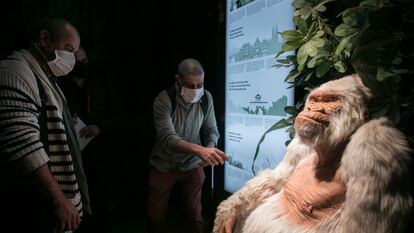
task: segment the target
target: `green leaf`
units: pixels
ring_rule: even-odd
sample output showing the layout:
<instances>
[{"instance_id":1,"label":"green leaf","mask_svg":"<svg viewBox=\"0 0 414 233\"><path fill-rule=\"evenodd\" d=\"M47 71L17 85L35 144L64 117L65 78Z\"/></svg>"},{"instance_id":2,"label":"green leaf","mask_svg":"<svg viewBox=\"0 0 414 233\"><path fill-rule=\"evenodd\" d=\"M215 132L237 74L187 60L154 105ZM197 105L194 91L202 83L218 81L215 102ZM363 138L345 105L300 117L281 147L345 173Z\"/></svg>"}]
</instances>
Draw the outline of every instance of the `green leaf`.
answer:
<instances>
[{"instance_id":1,"label":"green leaf","mask_svg":"<svg viewBox=\"0 0 414 233\"><path fill-rule=\"evenodd\" d=\"M280 50L275 56L275 58L277 58L286 51Z\"/></svg>"},{"instance_id":2,"label":"green leaf","mask_svg":"<svg viewBox=\"0 0 414 233\"><path fill-rule=\"evenodd\" d=\"M403 60L401 57L398 56L394 58L392 62L392 64L397 65L401 64Z\"/></svg>"},{"instance_id":3,"label":"green leaf","mask_svg":"<svg viewBox=\"0 0 414 233\"><path fill-rule=\"evenodd\" d=\"M326 11L327 8L323 5L321 5L315 8L317 11L322 12Z\"/></svg>"},{"instance_id":4,"label":"green leaf","mask_svg":"<svg viewBox=\"0 0 414 233\"><path fill-rule=\"evenodd\" d=\"M356 15L355 14L351 14L353 15L345 16L343 18L343 22L348 25L353 26L357 26L358 24L358 20Z\"/></svg>"},{"instance_id":5,"label":"green leaf","mask_svg":"<svg viewBox=\"0 0 414 233\"><path fill-rule=\"evenodd\" d=\"M318 30L312 38L316 38L320 37L324 35L324 31L323 30L319 30L319 32Z\"/></svg>"},{"instance_id":6,"label":"green leaf","mask_svg":"<svg viewBox=\"0 0 414 233\"><path fill-rule=\"evenodd\" d=\"M311 42L307 42L303 47L304 47L306 53L311 57L315 56L317 53L317 49L314 45L313 46Z\"/></svg>"},{"instance_id":7,"label":"green leaf","mask_svg":"<svg viewBox=\"0 0 414 233\"><path fill-rule=\"evenodd\" d=\"M288 140L285 142L285 146L288 146L292 140ZM290 138L293 139L293 137Z\"/></svg>"},{"instance_id":8,"label":"green leaf","mask_svg":"<svg viewBox=\"0 0 414 233\"><path fill-rule=\"evenodd\" d=\"M364 14L366 13L360 11L364 9L358 8L349 8L345 10L339 15L339 17L342 13L342 19L344 23L349 25L352 26L358 26L359 22L359 18L361 15L361 13Z\"/></svg>"},{"instance_id":9,"label":"green leaf","mask_svg":"<svg viewBox=\"0 0 414 233\"><path fill-rule=\"evenodd\" d=\"M347 58L349 58L351 55L350 51L346 50L345 49L344 53Z\"/></svg>"},{"instance_id":10,"label":"green leaf","mask_svg":"<svg viewBox=\"0 0 414 233\"><path fill-rule=\"evenodd\" d=\"M296 77L300 75L300 74L301 73L296 70L292 70L285 79L285 82L290 82L294 81Z\"/></svg>"},{"instance_id":11,"label":"green leaf","mask_svg":"<svg viewBox=\"0 0 414 233\"><path fill-rule=\"evenodd\" d=\"M305 95L304 98L299 100L296 104L295 107L298 109L300 109L305 105L306 97Z\"/></svg>"},{"instance_id":12,"label":"green leaf","mask_svg":"<svg viewBox=\"0 0 414 233\"><path fill-rule=\"evenodd\" d=\"M349 40L346 46L345 51L349 51L349 52L353 51L354 48L356 43L358 42L358 33L354 33L348 36Z\"/></svg>"},{"instance_id":13,"label":"green leaf","mask_svg":"<svg viewBox=\"0 0 414 233\"><path fill-rule=\"evenodd\" d=\"M330 51L326 50L325 48L327 43L329 43L329 41L325 41L325 43L324 48L319 48L318 51L318 55L323 55L321 56L329 57L330 55Z\"/></svg>"},{"instance_id":14,"label":"green leaf","mask_svg":"<svg viewBox=\"0 0 414 233\"><path fill-rule=\"evenodd\" d=\"M295 118L295 116L293 115L291 116L287 119L287 121L288 123L292 125L293 125ZM300 110L298 109L297 109L298 111Z\"/></svg>"},{"instance_id":15,"label":"green leaf","mask_svg":"<svg viewBox=\"0 0 414 233\"><path fill-rule=\"evenodd\" d=\"M290 125L286 119L281 119L265 132L266 134L268 133L276 130L279 129L286 127Z\"/></svg>"},{"instance_id":16,"label":"green leaf","mask_svg":"<svg viewBox=\"0 0 414 233\"><path fill-rule=\"evenodd\" d=\"M299 65L304 64L306 62L308 55L308 53L306 51L305 45L301 46L298 51L297 56L297 61Z\"/></svg>"},{"instance_id":17,"label":"green leaf","mask_svg":"<svg viewBox=\"0 0 414 233\"><path fill-rule=\"evenodd\" d=\"M311 58L307 64L308 69L309 68L313 68L315 66L316 62L319 57L317 56L313 56L315 57Z\"/></svg>"},{"instance_id":18,"label":"green leaf","mask_svg":"<svg viewBox=\"0 0 414 233\"><path fill-rule=\"evenodd\" d=\"M332 29L328 26L324 26L323 29L324 33L325 33L329 35L333 36L333 34Z\"/></svg>"},{"instance_id":19,"label":"green leaf","mask_svg":"<svg viewBox=\"0 0 414 233\"><path fill-rule=\"evenodd\" d=\"M277 59L276 61L282 64L291 64L291 61L288 59Z\"/></svg>"},{"instance_id":20,"label":"green leaf","mask_svg":"<svg viewBox=\"0 0 414 233\"><path fill-rule=\"evenodd\" d=\"M308 81L311 77L313 73L312 72L306 75L308 76L305 77L305 81Z\"/></svg>"},{"instance_id":21,"label":"green leaf","mask_svg":"<svg viewBox=\"0 0 414 233\"><path fill-rule=\"evenodd\" d=\"M346 71L346 67L344 63L341 61L339 61L334 64L335 69L339 71L340 73L344 73Z\"/></svg>"},{"instance_id":22,"label":"green leaf","mask_svg":"<svg viewBox=\"0 0 414 233\"><path fill-rule=\"evenodd\" d=\"M303 39L303 35L299 32L295 30L288 30L281 33L282 38L286 41L298 41Z\"/></svg>"},{"instance_id":23,"label":"green leaf","mask_svg":"<svg viewBox=\"0 0 414 233\"><path fill-rule=\"evenodd\" d=\"M359 6L361 7L363 6L376 7L377 5L378 4L376 0L365 0L361 2L360 2Z\"/></svg>"},{"instance_id":24,"label":"green leaf","mask_svg":"<svg viewBox=\"0 0 414 233\"><path fill-rule=\"evenodd\" d=\"M288 41L287 43L286 41L286 43L282 45L281 50L287 52L285 51L289 51L294 50L298 48L302 45L301 43Z\"/></svg>"},{"instance_id":25,"label":"green leaf","mask_svg":"<svg viewBox=\"0 0 414 233\"><path fill-rule=\"evenodd\" d=\"M295 131L294 127L291 127L287 128L285 132L289 133L294 132L295 132Z\"/></svg>"},{"instance_id":26,"label":"green leaf","mask_svg":"<svg viewBox=\"0 0 414 233\"><path fill-rule=\"evenodd\" d=\"M324 76L329 70L332 64L330 61L325 61L327 60L323 61L319 64L317 69L316 72L316 76L319 77L319 78Z\"/></svg>"},{"instance_id":27,"label":"green leaf","mask_svg":"<svg viewBox=\"0 0 414 233\"><path fill-rule=\"evenodd\" d=\"M312 13L312 8L310 6L306 6L304 7L300 10L301 16L301 18L305 20L309 18L309 17Z\"/></svg>"},{"instance_id":28,"label":"green leaf","mask_svg":"<svg viewBox=\"0 0 414 233\"><path fill-rule=\"evenodd\" d=\"M295 107L291 106L286 106L284 109L285 112L291 115L295 115L297 111Z\"/></svg>"},{"instance_id":29,"label":"green leaf","mask_svg":"<svg viewBox=\"0 0 414 233\"><path fill-rule=\"evenodd\" d=\"M317 21L313 21L310 26L308 30L307 34L310 34L314 32L314 31L317 27L316 28L317 24Z\"/></svg>"},{"instance_id":30,"label":"green leaf","mask_svg":"<svg viewBox=\"0 0 414 233\"><path fill-rule=\"evenodd\" d=\"M299 72L303 71L303 70L305 66L305 64L299 64L298 67L298 71L301 71Z\"/></svg>"},{"instance_id":31,"label":"green leaf","mask_svg":"<svg viewBox=\"0 0 414 233\"><path fill-rule=\"evenodd\" d=\"M338 55L344 50L348 43L351 37L349 36L347 37L342 38L340 42L335 51L335 55Z\"/></svg>"},{"instance_id":32,"label":"green leaf","mask_svg":"<svg viewBox=\"0 0 414 233\"><path fill-rule=\"evenodd\" d=\"M293 1L291 5L296 8L301 8L310 4L304 0L296 0L294 1Z\"/></svg>"},{"instance_id":33,"label":"green leaf","mask_svg":"<svg viewBox=\"0 0 414 233\"><path fill-rule=\"evenodd\" d=\"M318 47L323 47L323 46L325 42L324 40L320 38L315 38L315 37L313 38L309 41L313 46Z\"/></svg>"},{"instance_id":34,"label":"green leaf","mask_svg":"<svg viewBox=\"0 0 414 233\"><path fill-rule=\"evenodd\" d=\"M324 57L324 55L319 54L313 57L312 58L307 64L308 68L313 68L317 62L319 58Z\"/></svg>"},{"instance_id":35,"label":"green leaf","mask_svg":"<svg viewBox=\"0 0 414 233\"><path fill-rule=\"evenodd\" d=\"M299 31L304 35L306 35L308 31L308 27L306 21L300 17L294 17L293 19L294 23L298 26Z\"/></svg>"},{"instance_id":36,"label":"green leaf","mask_svg":"<svg viewBox=\"0 0 414 233\"><path fill-rule=\"evenodd\" d=\"M255 174L254 167L254 163L256 160L260 150L260 146L263 142L267 134L278 129L286 127L290 125L287 121L286 119L281 119L265 132L261 137L256 147L255 153L253 157L253 163L251 168L253 173Z\"/></svg>"},{"instance_id":37,"label":"green leaf","mask_svg":"<svg viewBox=\"0 0 414 233\"><path fill-rule=\"evenodd\" d=\"M334 34L337 36L343 36L341 37L347 36L358 31L358 29L353 28L349 25L344 23L342 24L341 24L337 27L336 28Z\"/></svg>"}]
</instances>

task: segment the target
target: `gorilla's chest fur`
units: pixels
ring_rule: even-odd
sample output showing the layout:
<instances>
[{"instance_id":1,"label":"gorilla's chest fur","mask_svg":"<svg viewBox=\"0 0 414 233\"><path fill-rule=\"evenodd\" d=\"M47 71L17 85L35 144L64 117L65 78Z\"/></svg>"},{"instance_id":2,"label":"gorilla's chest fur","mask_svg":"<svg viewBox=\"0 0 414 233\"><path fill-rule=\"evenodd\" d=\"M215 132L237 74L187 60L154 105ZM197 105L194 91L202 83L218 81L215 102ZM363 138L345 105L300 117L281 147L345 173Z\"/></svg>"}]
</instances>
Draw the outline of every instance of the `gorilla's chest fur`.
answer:
<instances>
[{"instance_id":1,"label":"gorilla's chest fur","mask_svg":"<svg viewBox=\"0 0 414 233\"><path fill-rule=\"evenodd\" d=\"M298 224L310 227L314 226L326 217L333 215L341 206L345 199L346 187L342 179L338 169L333 169L331 173L320 176L317 175L312 161L308 160L299 164L287 182L282 190L281 201L281 205L290 220Z\"/></svg>"}]
</instances>

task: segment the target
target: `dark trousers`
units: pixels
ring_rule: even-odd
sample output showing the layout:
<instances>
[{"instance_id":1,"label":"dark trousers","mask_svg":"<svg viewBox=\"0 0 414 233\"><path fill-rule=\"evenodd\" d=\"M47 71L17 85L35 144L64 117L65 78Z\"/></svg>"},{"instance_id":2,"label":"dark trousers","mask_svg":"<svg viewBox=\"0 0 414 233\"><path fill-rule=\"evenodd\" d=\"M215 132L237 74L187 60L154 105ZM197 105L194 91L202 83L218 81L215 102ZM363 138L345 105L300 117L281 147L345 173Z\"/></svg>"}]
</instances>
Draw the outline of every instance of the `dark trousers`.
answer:
<instances>
[{"instance_id":1,"label":"dark trousers","mask_svg":"<svg viewBox=\"0 0 414 233\"><path fill-rule=\"evenodd\" d=\"M201 167L190 171L180 172L161 172L151 167L149 178L148 205L148 215L150 227L150 231L154 233L160 233L169 232L166 226L166 220L168 208L168 203L171 190L174 185L178 185L179 190L182 201L182 208L184 212L184 221L183 232L199 233L203 233L203 221L201 201L201 192L205 177L203 169Z\"/></svg>"},{"instance_id":2,"label":"dark trousers","mask_svg":"<svg viewBox=\"0 0 414 233\"><path fill-rule=\"evenodd\" d=\"M0 218L0 225L1 229L0 232L27 233L55 233L56 221L51 205L51 201L46 200L41 194L31 194L27 192L11 192L5 193L0 191L0 199L2 203L1 208L2 215Z\"/></svg>"}]
</instances>

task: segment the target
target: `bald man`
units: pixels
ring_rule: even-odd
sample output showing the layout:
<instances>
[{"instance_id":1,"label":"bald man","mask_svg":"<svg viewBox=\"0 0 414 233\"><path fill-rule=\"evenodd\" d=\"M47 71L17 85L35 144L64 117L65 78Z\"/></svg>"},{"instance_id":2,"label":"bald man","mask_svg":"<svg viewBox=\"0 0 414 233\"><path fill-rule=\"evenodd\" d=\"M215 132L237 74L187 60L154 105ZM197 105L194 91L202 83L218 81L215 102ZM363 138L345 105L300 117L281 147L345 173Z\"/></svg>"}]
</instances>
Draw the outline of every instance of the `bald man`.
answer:
<instances>
[{"instance_id":1,"label":"bald man","mask_svg":"<svg viewBox=\"0 0 414 233\"><path fill-rule=\"evenodd\" d=\"M169 195L174 184L179 188L182 200L182 208L184 212L184 225L181 232L201 233L203 229L203 221L201 205L201 191L205 177L203 167L222 164L229 158L220 150L215 148L219 137L215 116L212 96L204 87L204 73L203 68L197 60L188 57L179 63L178 72L175 76L175 85L169 89L161 92L154 101L154 122L156 130L156 138L150 159L151 170L149 179L148 212L151 232L170 232L165 226ZM201 131L205 144L201 146Z\"/></svg>"},{"instance_id":2,"label":"bald man","mask_svg":"<svg viewBox=\"0 0 414 233\"><path fill-rule=\"evenodd\" d=\"M35 35L34 41L28 50L15 51L10 57L0 62L0 120L1 124L0 139L0 195L2 202L2 216L0 220L1 231L5 229L10 232L51 233L60 232L71 232L77 229L83 211L90 212L87 185L80 158L80 151L74 132L69 111L66 105L62 92L56 84L56 79L66 75L72 70L75 64L75 52L79 50L80 42L79 34L74 26L64 19L59 18L41 20Z\"/></svg>"}]
</instances>

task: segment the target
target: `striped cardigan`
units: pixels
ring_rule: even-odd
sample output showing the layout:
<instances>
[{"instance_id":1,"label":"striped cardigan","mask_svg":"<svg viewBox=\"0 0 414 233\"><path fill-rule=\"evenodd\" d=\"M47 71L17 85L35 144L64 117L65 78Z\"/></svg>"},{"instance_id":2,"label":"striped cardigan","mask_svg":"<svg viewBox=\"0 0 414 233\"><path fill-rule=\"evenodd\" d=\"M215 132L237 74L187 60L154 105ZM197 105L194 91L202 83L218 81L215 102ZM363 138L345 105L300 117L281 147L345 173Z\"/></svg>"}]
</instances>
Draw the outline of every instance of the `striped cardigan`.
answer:
<instances>
[{"instance_id":1,"label":"striped cardigan","mask_svg":"<svg viewBox=\"0 0 414 233\"><path fill-rule=\"evenodd\" d=\"M0 161L1 169L6 172L12 177L20 176L33 171L47 163L52 174L67 198L72 200L78 211L82 213L82 202L79 187L75 173L72 157L69 149L65 127L62 114L62 101L59 95L60 90L52 85L32 55L26 50L21 50L12 54L9 59L0 62ZM41 104L41 102L34 72L40 80L48 96L46 103L47 135L48 139L48 154L46 151L40 139L40 128L38 120Z\"/></svg>"}]
</instances>

